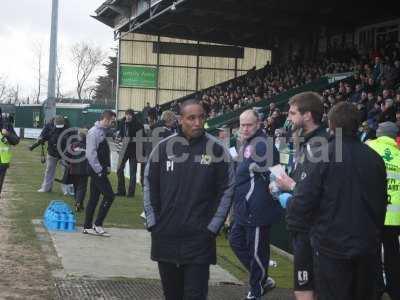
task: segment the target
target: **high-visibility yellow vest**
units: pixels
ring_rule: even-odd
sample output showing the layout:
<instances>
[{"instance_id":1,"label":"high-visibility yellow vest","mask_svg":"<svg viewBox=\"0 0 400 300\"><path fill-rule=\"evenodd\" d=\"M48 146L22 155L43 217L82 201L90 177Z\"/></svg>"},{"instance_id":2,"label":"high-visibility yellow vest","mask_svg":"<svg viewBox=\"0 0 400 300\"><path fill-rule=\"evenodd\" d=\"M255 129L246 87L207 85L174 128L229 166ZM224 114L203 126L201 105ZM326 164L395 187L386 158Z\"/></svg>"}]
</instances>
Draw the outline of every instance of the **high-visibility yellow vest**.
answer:
<instances>
[{"instance_id":1,"label":"high-visibility yellow vest","mask_svg":"<svg viewBox=\"0 0 400 300\"><path fill-rule=\"evenodd\" d=\"M10 162L11 160L12 155L11 153L10 146L7 142L3 142L3 136L0 131L0 163L2 164L6 164Z\"/></svg>"},{"instance_id":2,"label":"high-visibility yellow vest","mask_svg":"<svg viewBox=\"0 0 400 300\"><path fill-rule=\"evenodd\" d=\"M367 144L379 154L383 159L385 163L386 167L387 176L388 194L388 203L385 221L385 225L390 226L400 226L400 150L397 145L394 139L386 136L382 136L374 140L367 141Z\"/></svg>"}]
</instances>

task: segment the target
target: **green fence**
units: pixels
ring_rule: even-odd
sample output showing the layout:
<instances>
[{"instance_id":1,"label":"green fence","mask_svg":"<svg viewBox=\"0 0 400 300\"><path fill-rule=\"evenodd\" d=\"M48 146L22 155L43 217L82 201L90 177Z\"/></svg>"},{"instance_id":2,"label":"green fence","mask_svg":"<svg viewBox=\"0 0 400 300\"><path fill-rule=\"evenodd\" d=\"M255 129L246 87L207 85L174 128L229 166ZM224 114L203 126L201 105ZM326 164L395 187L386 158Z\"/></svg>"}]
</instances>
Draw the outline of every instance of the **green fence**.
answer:
<instances>
[{"instance_id":1,"label":"green fence","mask_svg":"<svg viewBox=\"0 0 400 300\"><path fill-rule=\"evenodd\" d=\"M17 106L16 108L15 123L15 127L22 128L42 128L44 121L43 123L44 117L43 110L41 106Z\"/></svg>"},{"instance_id":2,"label":"green fence","mask_svg":"<svg viewBox=\"0 0 400 300\"><path fill-rule=\"evenodd\" d=\"M56 113L63 116L67 118L70 126L73 127L89 127L93 126L94 122L98 120L102 112L107 109L113 109L108 106L96 105L92 105L87 107L70 107L62 106L56 108ZM16 106L15 127L22 128L42 128L44 124L44 118L43 107L38 105L28 105L24 106Z\"/></svg>"}]
</instances>

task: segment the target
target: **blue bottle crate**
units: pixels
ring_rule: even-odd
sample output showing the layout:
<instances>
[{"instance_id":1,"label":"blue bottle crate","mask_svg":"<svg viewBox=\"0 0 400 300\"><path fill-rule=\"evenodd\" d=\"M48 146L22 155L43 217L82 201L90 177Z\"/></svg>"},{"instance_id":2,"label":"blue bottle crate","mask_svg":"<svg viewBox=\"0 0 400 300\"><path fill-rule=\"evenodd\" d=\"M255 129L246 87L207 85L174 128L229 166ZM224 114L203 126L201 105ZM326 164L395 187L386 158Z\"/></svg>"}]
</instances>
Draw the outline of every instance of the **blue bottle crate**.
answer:
<instances>
[{"instance_id":1,"label":"blue bottle crate","mask_svg":"<svg viewBox=\"0 0 400 300\"><path fill-rule=\"evenodd\" d=\"M48 230L59 231L65 231L69 232L76 231L76 218L69 205L60 200L53 200L46 209L44 215L44 224Z\"/></svg>"}]
</instances>

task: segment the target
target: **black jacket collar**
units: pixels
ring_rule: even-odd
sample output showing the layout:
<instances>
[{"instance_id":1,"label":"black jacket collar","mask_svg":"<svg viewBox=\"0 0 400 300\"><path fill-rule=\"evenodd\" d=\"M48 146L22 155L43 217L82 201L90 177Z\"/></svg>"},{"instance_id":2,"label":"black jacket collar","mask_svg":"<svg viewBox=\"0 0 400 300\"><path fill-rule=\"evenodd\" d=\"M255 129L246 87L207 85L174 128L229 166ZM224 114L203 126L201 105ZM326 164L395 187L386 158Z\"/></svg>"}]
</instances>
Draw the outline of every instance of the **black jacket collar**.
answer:
<instances>
[{"instance_id":1,"label":"black jacket collar","mask_svg":"<svg viewBox=\"0 0 400 300\"><path fill-rule=\"evenodd\" d=\"M321 125L312 131L308 133L303 135L304 134L300 135L304 138L304 142L303 140L302 144L307 143L308 143L310 139L317 136L321 137L325 137L328 138L329 136L327 132L325 127Z\"/></svg>"},{"instance_id":2,"label":"black jacket collar","mask_svg":"<svg viewBox=\"0 0 400 300\"><path fill-rule=\"evenodd\" d=\"M184 134L182 130L181 126L178 126L177 131L178 135L184 138L188 141L189 145L193 145L198 143L203 140L205 136L205 132L203 128L203 132L199 137L193 138L189 140L187 138Z\"/></svg>"},{"instance_id":3,"label":"black jacket collar","mask_svg":"<svg viewBox=\"0 0 400 300\"><path fill-rule=\"evenodd\" d=\"M259 136L264 135L264 133L260 127L252 136L247 139L246 139L245 143L247 144L249 143L255 138Z\"/></svg>"}]
</instances>

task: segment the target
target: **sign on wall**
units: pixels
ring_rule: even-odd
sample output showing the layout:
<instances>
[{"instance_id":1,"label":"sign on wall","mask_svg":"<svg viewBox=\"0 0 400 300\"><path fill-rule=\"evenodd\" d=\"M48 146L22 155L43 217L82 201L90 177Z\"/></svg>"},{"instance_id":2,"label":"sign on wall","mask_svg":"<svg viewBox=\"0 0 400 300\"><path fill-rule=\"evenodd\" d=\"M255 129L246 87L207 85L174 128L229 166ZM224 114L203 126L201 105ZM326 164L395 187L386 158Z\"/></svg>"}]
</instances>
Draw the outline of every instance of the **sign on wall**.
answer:
<instances>
[{"instance_id":1,"label":"sign on wall","mask_svg":"<svg viewBox=\"0 0 400 300\"><path fill-rule=\"evenodd\" d=\"M24 138L37 139L42 131L42 129L40 128L25 128L24 131Z\"/></svg>"},{"instance_id":2,"label":"sign on wall","mask_svg":"<svg viewBox=\"0 0 400 300\"><path fill-rule=\"evenodd\" d=\"M152 88L156 88L157 82L157 69L154 67L127 66L126 66L122 65L120 67L120 86L127 87L135 87Z\"/></svg>"}]
</instances>

